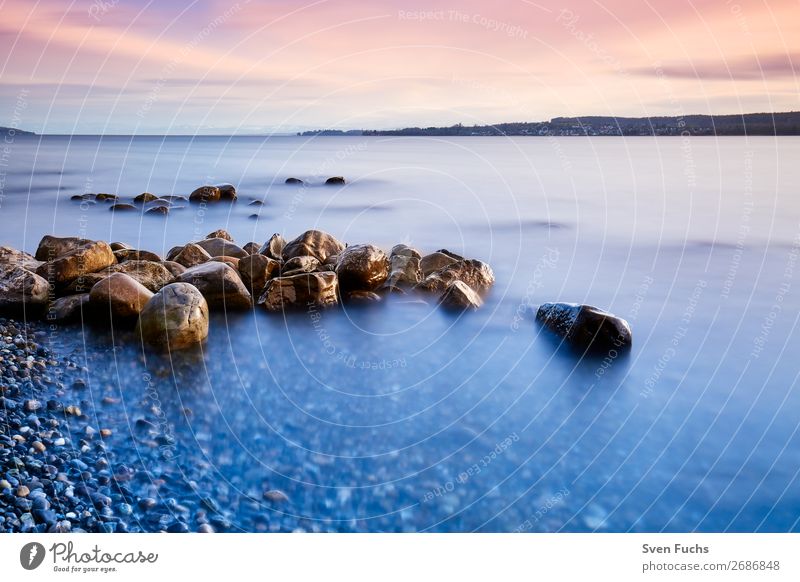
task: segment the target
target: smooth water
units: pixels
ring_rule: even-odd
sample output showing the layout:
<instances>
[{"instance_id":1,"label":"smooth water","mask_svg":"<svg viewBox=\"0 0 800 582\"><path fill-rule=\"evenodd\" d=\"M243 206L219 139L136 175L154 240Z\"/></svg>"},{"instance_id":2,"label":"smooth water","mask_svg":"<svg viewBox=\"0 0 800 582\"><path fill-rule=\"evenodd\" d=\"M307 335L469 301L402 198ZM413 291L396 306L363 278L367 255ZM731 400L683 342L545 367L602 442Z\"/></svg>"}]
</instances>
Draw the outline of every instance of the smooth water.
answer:
<instances>
[{"instance_id":1,"label":"smooth water","mask_svg":"<svg viewBox=\"0 0 800 582\"><path fill-rule=\"evenodd\" d=\"M17 137L6 154L1 243L34 251L43 233L118 240L159 253L223 227L241 244L280 232L290 238L309 228L323 229L350 243L371 242L387 248L401 241L427 252L444 248L489 262L498 280L481 311L454 315L408 297L393 297L379 305L319 312L215 314L202 355L183 354L170 362L144 359L134 337L101 329L59 326L50 333L53 346L86 360L89 401L116 394L120 406L97 406L97 425L113 427L116 462L141 469L136 485L143 494L175 497L189 507L210 496L235 530L436 531L783 531L800 529L800 443L798 254L800 247L799 138L293 138ZM547 300L595 304L628 319L635 333L632 352L601 359L580 359L534 323L535 306ZM237 204L177 209L168 218L109 212L103 204L83 207L68 197L83 192L182 194L216 181L236 183L241 197ZM162 437L155 443L136 429L137 419L150 420ZM319 185L331 174L348 178L345 188ZM285 491L288 502L264 500L264 491ZM288 175L307 179L308 188L282 184Z\"/></svg>"}]
</instances>

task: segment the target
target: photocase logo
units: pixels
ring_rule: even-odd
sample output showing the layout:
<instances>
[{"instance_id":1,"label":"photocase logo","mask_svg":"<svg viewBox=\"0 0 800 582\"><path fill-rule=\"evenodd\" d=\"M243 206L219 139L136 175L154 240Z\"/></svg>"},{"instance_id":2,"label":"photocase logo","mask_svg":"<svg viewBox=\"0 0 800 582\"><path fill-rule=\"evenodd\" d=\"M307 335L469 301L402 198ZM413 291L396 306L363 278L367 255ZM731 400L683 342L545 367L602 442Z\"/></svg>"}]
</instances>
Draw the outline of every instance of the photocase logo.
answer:
<instances>
[{"instance_id":1,"label":"photocase logo","mask_svg":"<svg viewBox=\"0 0 800 582\"><path fill-rule=\"evenodd\" d=\"M23 568L27 570L33 570L40 566L44 559L46 551L43 545L37 542L30 542L23 546L20 552L20 562Z\"/></svg>"}]
</instances>

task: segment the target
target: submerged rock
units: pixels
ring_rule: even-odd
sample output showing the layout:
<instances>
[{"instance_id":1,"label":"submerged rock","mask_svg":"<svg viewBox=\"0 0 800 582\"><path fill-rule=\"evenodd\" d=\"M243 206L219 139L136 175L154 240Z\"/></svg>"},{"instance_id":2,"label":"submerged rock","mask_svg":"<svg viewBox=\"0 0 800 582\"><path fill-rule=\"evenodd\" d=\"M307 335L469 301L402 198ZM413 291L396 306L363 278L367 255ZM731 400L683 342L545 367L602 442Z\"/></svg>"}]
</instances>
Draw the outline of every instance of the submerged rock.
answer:
<instances>
[{"instance_id":1,"label":"submerged rock","mask_svg":"<svg viewBox=\"0 0 800 582\"><path fill-rule=\"evenodd\" d=\"M147 192L143 192L134 198L134 202L139 203L144 203L153 201L158 199L158 197L151 193Z\"/></svg>"},{"instance_id":2,"label":"submerged rock","mask_svg":"<svg viewBox=\"0 0 800 582\"><path fill-rule=\"evenodd\" d=\"M206 185L207 186L202 186L194 190L189 197L189 201L198 203L203 202L207 203L212 202L218 202L221 198L221 192L218 187Z\"/></svg>"},{"instance_id":3,"label":"submerged rock","mask_svg":"<svg viewBox=\"0 0 800 582\"><path fill-rule=\"evenodd\" d=\"M159 205L151 208L146 211L146 214L155 215L168 215L170 208L165 205Z\"/></svg>"},{"instance_id":4,"label":"submerged rock","mask_svg":"<svg viewBox=\"0 0 800 582\"><path fill-rule=\"evenodd\" d=\"M384 251L375 246L366 244L349 246L339 254L335 270L341 290L345 293L353 291L372 291L378 288L387 280L389 273L389 260Z\"/></svg>"},{"instance_id":5,"label":"submerged rock","mask_svg":"<svg viewBox=\"0 0 800 582\"><path fill-rule=\"evenodd\" d=\"M329 177L325 182L326 185L344 185L346 182L344 177L340 176L332 176L334 177Z\"/></svg>"},{"instance_id":6,"label":"submerged rock","mask_svg":"<svg viewBox=\"0 0 800 582\"><path fill-rule=\"evenodd\" d=\"M323 307L337 304L337 278L334 272L321 272L274 278L268 281L258 303L263 304L266 309L274 311L290 308L301 309L306 309L311 305L318 307Z\"/></svg>"},{"instance_id":7,"label":"submerged rock","mask_svg":"<svg viewBox=\"0 0 800 582\"><path fill-rule=\"evenodd\" d=\"M123 211L136 211L137 207L132 204L126 203L116 203L109 207L109 210L114 212Z\"/></svg>"},{"instance_id":8,"label":"submerged rock","mask_svg":"<svg viewBox=\"0 0 800 582\"><path fill-rule=\"evenodd\" d=\"M479 295L466 284L463 281L457 280L450 283L445 290L440 299L440 303L443 307L460 310L467 309L476 309L482 306L483 302Z\"/></svg>"},{"instance_id":9,"label":"submerged rock","mask_svg":"<svg viewBox=\"0 0 800 582\"><path fill-rule=\"evenodd\" d=\"M150 299L140 314L137 326L137 332L145 343L158 347L173 350L189 347L203 341L208 336L209 313L208 304L199 290L188 283L171 283L163 288Z\"/></svg>"},{"instance_id":10,"label":"submerged rock","mask_svg":"<svg viewBox=\"0 0 800 582\"><path fill-rule=\"evenodd\" d=\"M252 298L235 269L223 262L210 261L188 269L184 273L177 277L176 281L190 283L202 293L210 307L226 309L244 309L252 307Z\"/></svg>"},{"instance_id":11,"label":"submerged rock","mask_svg":"<svg viewBox=\"0 0 800 582\"><path fill-rule=\"evenodd\" d=\"M231 184L221 184L216 186L220 193L220 200L233 201L237 200L237 194L235 186Z\"/></svg>"},{"instance_id":12,"label":"submerged rock","mask_svg":"<svg viewBox=\"0 0 800 582\"><path fill-rule=\"evenodd\" d=\"M303 180L294 177L290 177L285 180L286 185L287 184L304 184Z\"/></svg>"},{"instance_id":13,"label":"submerged rock","mask_svg":"<svg viewBox=\"0 0 800 582\"><path fill-rule=\"evenodd\" d=\"M113 273L92 287L89 295L91 304L101 313L104 309L114 318L132 318L137 317L147 303L153 296L153 292L125 273Z\"/></svg>"},{"instance_id":14,"label":"submerged rock","mask_svg":"<svg viewBox=\"0 0 800 582\"><path fill-rule=\"evenodd\" d=\"M285 262L295 257L302 256L312 256L323 264L330 255L338 255L346 246L330 234L317 230L308 230L290 242L286 244L282 251L282 258Z\"/></svg>"},{"instance_id":15,"label":"submerged rock","mask_svg":"<svg viewBox=\"0 0 800 582\"><path fill-rule=\"evenodd\" d=\"M548 329L564 339L574 346L584 349L602 350L627 348L632 344L632 334L628 322L621 318L592 306L567 303L545 303L539 307L536 316L536 320Z\"/></svg>"}]
</instances>

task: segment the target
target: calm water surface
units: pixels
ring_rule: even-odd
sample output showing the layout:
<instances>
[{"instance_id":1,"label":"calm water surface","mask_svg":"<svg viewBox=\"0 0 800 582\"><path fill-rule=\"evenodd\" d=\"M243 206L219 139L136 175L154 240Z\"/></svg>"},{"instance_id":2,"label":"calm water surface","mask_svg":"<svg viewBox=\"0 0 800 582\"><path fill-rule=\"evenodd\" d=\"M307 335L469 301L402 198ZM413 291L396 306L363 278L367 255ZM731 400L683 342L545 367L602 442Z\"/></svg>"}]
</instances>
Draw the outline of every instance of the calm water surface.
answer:
<instances>
[{"instance_id":1,"label":"calm water surface","mask_svg":"<svg viewBox=\"0 0 800 582\"><path fill-rule=\"evenodd\" d=\"M115 462L140 470L133 486L143 495L175 498L190 509L214 504L233 531L662 531L783 531L800 529L798 349L800 200L800 140L793 138L520 138L166 138L18 137L11 146L0 205L3 227L0 243L33 251L44 233L123 241L159 253L223 227L240 243L264 241L275 231L290 238L309 228L321 228L350 243L411 244L426 252L443 248L488 261L498 280L481 311L455 316L407 295L372 307L285 314L213 314L210 336L201 353L182 354L169 362L147 355L127 333L61 325L50 334L53 346L86 362L88 390L80 397L96 404L97 425L112 427ZM579 358L543 332L533 321L536 306L547 300L596 304L630 320L635 334L632 352L603 360ZM175 210L168 218L109 212L105 205L82 207L68 198L82 192L181 194L216 181L236 183L241 197L237 204ZM348 177L346 187L320 186L330 174ZM137 419L157 426L158 439L137 429ZM283 502L263 499L263 492L278 489L289 497ZM288 175L307 179L309 187L283 185ZM116 407L98 404L108 395L122 399Z\"/></svg>"}]
</instances>

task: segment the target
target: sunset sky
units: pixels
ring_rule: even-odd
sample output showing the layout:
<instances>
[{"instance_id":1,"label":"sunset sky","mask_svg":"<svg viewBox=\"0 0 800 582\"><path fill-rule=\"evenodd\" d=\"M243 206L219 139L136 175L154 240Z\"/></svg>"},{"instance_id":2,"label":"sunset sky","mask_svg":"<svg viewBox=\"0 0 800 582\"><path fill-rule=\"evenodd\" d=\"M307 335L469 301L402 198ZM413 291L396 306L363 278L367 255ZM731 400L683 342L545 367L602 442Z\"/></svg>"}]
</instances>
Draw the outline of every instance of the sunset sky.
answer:
<instances>
[{"instance_id":1,"label":"sunset sky","mask_svg":"<svg viewBox=\"0 0 800 582\"><path fill-rule=\"evenodd\" d=\"M391 128L412 125L441 125L545 120L555 116L588 115L643 116L800 110L800 0L605 0L397 1L320 0L312 2L199 0L178 8L181 3L131 0L0 0L2 124L51 133L222 133L288 132L312 128Z\"/></svg>"}]
</instances>

